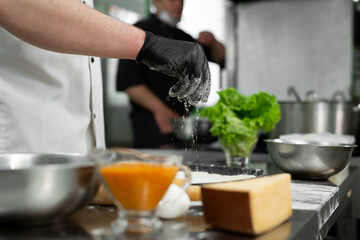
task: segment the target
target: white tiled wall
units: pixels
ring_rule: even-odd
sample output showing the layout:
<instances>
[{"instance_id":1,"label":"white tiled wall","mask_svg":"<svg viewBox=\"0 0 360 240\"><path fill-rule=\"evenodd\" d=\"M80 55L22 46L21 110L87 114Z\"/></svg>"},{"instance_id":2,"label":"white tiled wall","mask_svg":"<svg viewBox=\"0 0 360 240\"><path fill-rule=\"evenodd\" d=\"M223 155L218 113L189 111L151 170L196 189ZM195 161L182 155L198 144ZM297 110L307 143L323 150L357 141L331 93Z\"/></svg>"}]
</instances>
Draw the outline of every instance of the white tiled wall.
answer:
<instances>
[{"instance_id":1,"label":"white tiled wall","mask_svg":"<svg viewBox=\"0 0 360 240\"><path fill-rule=\"evenodd\" d=\"M270 1L253 1L235 5L236 18L237 48L236 83L239 90L246 94L251 94L261 90L275 94L279 100L295 100L287 95L287 88L293 85L303 99L307 91L312 90L316 91L320 98L330 99L335 91L342 91L350 98L351 71L352 61L352 0L274 0Z\"/></svg>"}]
</instances>

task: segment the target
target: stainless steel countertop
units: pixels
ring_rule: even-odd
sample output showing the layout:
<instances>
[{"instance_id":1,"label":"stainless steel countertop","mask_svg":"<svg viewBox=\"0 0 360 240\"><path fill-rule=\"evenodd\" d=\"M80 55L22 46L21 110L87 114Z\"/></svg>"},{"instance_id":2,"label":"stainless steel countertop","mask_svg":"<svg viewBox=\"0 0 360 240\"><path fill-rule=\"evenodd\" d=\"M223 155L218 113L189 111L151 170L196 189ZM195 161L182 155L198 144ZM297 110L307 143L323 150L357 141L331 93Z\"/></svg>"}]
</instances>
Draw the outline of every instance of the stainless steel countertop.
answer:
<instances>
[{"instance_id":1,"label":"stainless steel countertop","mask_svg":"<svg viewBox=\"0 0 360 240\"><path fill-rule=\"evenodd\" d=\"M202 215L201 207L193 206L190 210L184 217L174 220L170 220L164 221L164 226L161 232L155 235L139 236L129 235L125 235L118 237L112 235L110 229L110 223L116 218L117 212L115 206L105 205L90 205L70 217L66 222L55 226L23 228L25 227L16 227L0 229L0 239L116 239L222 239L259 239L263 240L286 239L322 239L339 217L346 218L351 217L346 210L351 206L351 195L354 184L357 179L358 170L354 167L350 167L340 175L331 181L327 180L317 181L297 180L293 180L291 184L297 184L308 185L310 189L315 186L320 188L323 186L338 189L338 195L331 196L332 199L338 199L338 205L334 210L334 201L325 200L320 202L320 207L316 209L305 210L301 209L294 209L292 217L281 225L267 233L260 236L256 237L215 229L206 224ZM163 150L165 152L177 153L183 155L186 163L195 163L219 165L225 164L224 155L222 151L203 151ZM270 157L266 154L253 154L251 162L253 167L266 169L269 174L274 174L280 172L271 162ZM325 220L321 220L324 212L328 215ZM332 207L331 211L328 210Z\"/></svg>"}]
</instances>

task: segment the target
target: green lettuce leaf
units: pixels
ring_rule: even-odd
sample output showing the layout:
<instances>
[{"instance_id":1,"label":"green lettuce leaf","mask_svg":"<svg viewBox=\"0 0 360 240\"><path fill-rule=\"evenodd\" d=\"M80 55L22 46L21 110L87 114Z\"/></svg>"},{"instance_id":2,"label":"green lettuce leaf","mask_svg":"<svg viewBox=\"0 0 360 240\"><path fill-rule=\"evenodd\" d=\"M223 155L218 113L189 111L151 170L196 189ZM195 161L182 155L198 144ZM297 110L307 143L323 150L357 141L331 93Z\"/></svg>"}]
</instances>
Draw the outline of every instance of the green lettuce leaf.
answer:
<instances>
[{"instance_id":1,"label":"green lettuce leaf","mask_svg":"<svg viewBox=\"0 0 360 240\"><path fill-rule=\"evenodd\" d=\"M281 118L281 114L280 107L275 97L264 92L260 92L250 96L241 95L235 88L231 87L217 93L220 97L218 102L214 106L203 109L199 114L203 117L207 117L212 125L210 131L213 136L218 136L223 147L235 155L239 155L244 157L249 155L257 141L257 134L260 129L266 132L271 131Z\"/></svg>"}]
</instances>

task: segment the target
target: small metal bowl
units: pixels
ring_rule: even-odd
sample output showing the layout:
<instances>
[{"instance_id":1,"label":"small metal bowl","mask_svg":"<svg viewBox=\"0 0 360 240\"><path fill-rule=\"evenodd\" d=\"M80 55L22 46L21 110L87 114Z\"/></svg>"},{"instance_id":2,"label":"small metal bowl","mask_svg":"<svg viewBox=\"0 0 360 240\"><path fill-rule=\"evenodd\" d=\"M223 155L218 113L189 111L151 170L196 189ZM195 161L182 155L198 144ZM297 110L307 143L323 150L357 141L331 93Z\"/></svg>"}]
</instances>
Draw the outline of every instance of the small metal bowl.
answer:
<instances>
[{"instance_id":1,"label":"small metal bowl","mask_svg":"<svg viewBox=\"0 0 360 240\"><path fill-rule=\"evenodd\" d=\"M184 118L180 117L171 119L172 127L173 132L177 138L185 143L194 143L194 142L202 144L207 144L212 142L218 139L210 133L210 129L212 126L210 122L207 118L193 117L188 117Z\"/></svg>"},{"instance_id":2,"label":"small metal bowl","mask_svg":"<svg viewBox=\"0 0 360 240\"><path fill-rule=\"evenodd\" d=\"M268 151L274 164L280 169L285 172L291 173L293 176L301 178L322 179L326 179L342 170L346 167L350 160L353 150L357 146L352 144L338 144L318 142L289 140L271 139L265 139Z\"/></svg>"},{"instance_id":3,"label":"small metal bowl","mask_svg":"<svg viewBox=\"0 0 360 240\"><path fill-rule=\"evenodd\" d=\"M40 225L57 223L64 220L70 215L87 205L95 195L99 185L96 177L95 164L89 160L86 155L74 154L45 154L16 153L12 154L0 154L0 224L33 225Z\"/></svg>"}]
</instances>

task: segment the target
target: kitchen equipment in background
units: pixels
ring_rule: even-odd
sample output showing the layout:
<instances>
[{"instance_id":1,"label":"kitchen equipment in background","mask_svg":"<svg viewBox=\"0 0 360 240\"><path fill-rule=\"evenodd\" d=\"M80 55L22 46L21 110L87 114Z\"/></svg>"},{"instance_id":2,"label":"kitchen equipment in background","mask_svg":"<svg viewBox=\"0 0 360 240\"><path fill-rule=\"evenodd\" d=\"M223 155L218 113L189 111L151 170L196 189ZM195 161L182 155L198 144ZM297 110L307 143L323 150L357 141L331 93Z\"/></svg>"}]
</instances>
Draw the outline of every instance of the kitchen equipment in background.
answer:
<instances>
[{"instance_id":1,"label":"kitchen equipment in background","mask_svg":"<svg viewBox=\"0 0 360 240\"><path fill-rule=\"evenodd\" d=\"M87 205L94 196L98 188L95 171L95 164L89 161L86 155L76 154L15 153L13 154L0 154L0 224L35 225L53 224L64 220L70 215Z\"/></svg>"},{"instance_id":2,"label":"kitchen equipment in background","mask_svg":"<svg viewBox=\"0 0 360 240\"><path fill-rule=\"evenodd\" d=\"M290 173L295 177L317 179L325 179L339 172L345 168L349 162L353 151L356 145L352 144L328 143L313 141L295 140L265 139L270 156L276 166L283 171Z\"/></svg>"},{"instance_id":3,"label":"kitchen equipment in background","mask_svg":"<svg viewBox=\"0 0 360 240\"><path fill-rule=\"evenodd\" d=\"M351 90L352 97L354 101L359 102L360 102L360 45L356 47L354 47L354 51L353 70L353 74ZM360 13L360 10L359 11Z\"/></svg>"},{"instance_id":4,"label":"kitchen equipment in background","mask_svg":"<svg viewBox=\"0 0 360 240\"><path fill-rule=\"evenodd\" d=\"M212 126L207 118L203 118L196 116L191 116L189 117L184 117L174 118L171 120L173 131L176 137L180 140L185 144L208 144L213 142L218 139L211 134L209 130Z\"/></svg>"},{"instance_id":5,"label":"kitchen equipment in background","mask_svg":"<svg viewBox=\"0 0 360 240\"><path fill-rule=\"evenodd\" d=\"M349 102L345 100L341 92L335 92L333 96L332 100L317 99L317 94L313 91L307 93L307 100L302 100L296 92L295 89L290 87L287 92L290 94L294 94L296 101L285 101L279 102L282 114L282 118L273 130L269 134L270 138L278 138L280 135L292 133L323 133L327 132L337 134L352 135L357 136L358 129L358 121L360 108L359 105L353 102Z\"/></svg>"}]
</instances>

